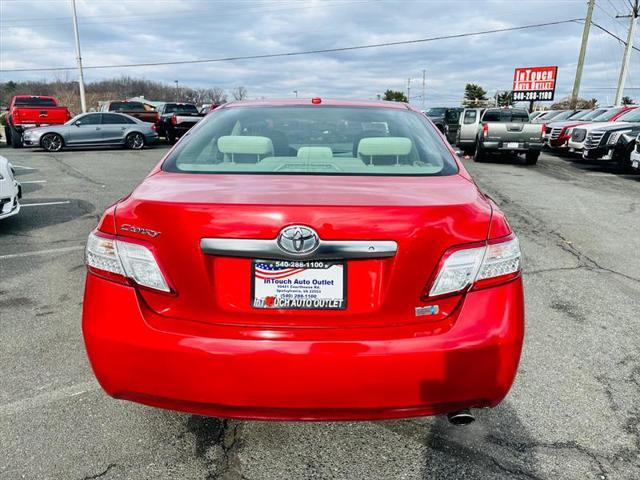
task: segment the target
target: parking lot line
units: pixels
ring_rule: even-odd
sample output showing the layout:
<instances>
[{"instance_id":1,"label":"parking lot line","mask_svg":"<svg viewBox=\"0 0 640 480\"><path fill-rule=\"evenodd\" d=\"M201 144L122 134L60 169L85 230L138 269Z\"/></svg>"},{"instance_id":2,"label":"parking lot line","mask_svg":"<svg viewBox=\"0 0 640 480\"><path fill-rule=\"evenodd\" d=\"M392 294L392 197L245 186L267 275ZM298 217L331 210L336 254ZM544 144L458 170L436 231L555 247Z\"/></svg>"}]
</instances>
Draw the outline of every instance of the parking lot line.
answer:
<instances>
[{"instance_id":1,"label":"parking lot line","mask_svg":"<svg viewBox=\"0 0 640 480\"><path fill-rule=\"evenodd\" d=\"M30 167L19 165L11 165L15 168L29 170L36 170L36 168Z\"/></svg>"},{"instance_id":2,"label":"parking lot line","mask_svg":"<svg viewBox=\"0 0 640 480\"><path fill-rule=\"evenodd\" d=\"M19 258L37 255L53 253L61 253L85 249L85 245L75 245L77 246L62 247L53 249L49 249L27 252L12 254L0 255L0 260L7 259Z\"/></svg>"},{"instance_id":3,"label":"parking lot line","mask_svg":"<svg viewBox=\"0 0 640 480\"><path fill-rule=\"evenodd\" d=\"M67 204L72 203L69 201L59 201L55 202L31 203L28 204L20 203L21 207L42 206L54 205Z\"/></svg>"},{"instance_id":4,"label":"parking lot line","mask_svg":"<svg viewBox=\"0 0 640 480\"><path fill-rule=\"evenodd\" d=\"M8 403L0 406L0 416L5 416L15 414L25 410L41 407L53 402L66 398L71 397L99 389L99 385L95 379L89 381L73 385L63 388L20 400Z\"/></svg>"},{"instance_id":5,"label":"parking lot line","mask_svg":"<svg viewBox=\"0 0 640 480\"><path fill-rule=\"evenodd\" d=\"M21 181L20 183L24 185L25 184L30 184L45 183L48 181L46 180L32 180L30 181Z\"/></svg>"}]
</instances>

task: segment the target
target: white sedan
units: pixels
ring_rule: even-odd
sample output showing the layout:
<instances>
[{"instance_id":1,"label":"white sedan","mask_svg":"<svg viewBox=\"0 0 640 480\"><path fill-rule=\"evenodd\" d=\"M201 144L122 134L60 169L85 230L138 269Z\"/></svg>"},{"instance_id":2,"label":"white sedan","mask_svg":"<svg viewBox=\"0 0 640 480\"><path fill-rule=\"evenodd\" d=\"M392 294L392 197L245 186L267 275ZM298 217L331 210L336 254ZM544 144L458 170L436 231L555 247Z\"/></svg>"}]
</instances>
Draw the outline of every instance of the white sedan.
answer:
<instances>
[{"instance_id":1,"label":"white sedan","mask_svg":"<svg viewBox=\"0 0 640 480\"><path fill-rule=\"evenodd\" d=\"M0 219L2 219L17 214L20 209L19 199L21 198L21 186L17 180L15 180L13 168L8 160L4 157L0 155Z\"/></svg>"}]
</instances>

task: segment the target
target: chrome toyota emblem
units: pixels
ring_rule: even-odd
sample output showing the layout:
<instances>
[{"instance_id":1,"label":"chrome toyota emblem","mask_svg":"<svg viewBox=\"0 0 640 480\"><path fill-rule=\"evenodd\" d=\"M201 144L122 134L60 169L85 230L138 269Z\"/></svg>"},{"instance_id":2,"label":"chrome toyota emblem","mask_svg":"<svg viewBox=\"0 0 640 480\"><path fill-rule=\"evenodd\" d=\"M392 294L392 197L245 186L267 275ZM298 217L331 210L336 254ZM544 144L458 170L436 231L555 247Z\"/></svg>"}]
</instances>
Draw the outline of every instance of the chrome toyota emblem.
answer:
<instances>
[{"instance_id":1,"label":"chrome toyota emblem","mask_svg":"<svg viewBox=\"0 0 640 480\"><path fill-rule=\"evenodd\" d=\"M318 234L312 229L308 227L296 225L286 227L280 231L277 241L279 248L286 253L294 255L303 255L308 254L314 251L318 248L320 242Z\"/></svg>"}]
</instances>

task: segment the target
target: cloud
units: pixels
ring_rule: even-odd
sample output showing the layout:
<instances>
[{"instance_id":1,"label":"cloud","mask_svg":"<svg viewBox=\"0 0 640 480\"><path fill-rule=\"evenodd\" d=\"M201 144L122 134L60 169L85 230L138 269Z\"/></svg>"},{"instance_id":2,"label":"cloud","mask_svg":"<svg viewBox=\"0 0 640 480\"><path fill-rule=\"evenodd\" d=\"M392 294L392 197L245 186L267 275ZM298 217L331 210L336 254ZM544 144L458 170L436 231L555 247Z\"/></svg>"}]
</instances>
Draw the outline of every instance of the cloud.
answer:
<instances>
[{"instance_id":1,"label":"cloud","mask_svg":"<svg viewBox=\"0 0 640 480\"><path fill-rule=\"evenodd\" d=\"M586 9L583 1L407 1L321 0L305 1L222 1L216 2L165 0L146 1L128 0L117 1L77 0L84 64L91 65L174 61L299 51L432 37L583 17ZM566 96L571 91L583 25L574 23L528 30L372 49L279 58L189 65L85 70L86 81L126 75L198 87L217 86L228 89L244 84L251 97L289 97L295 89L302 96L362 97L371 99L388 88L405 90L411 77L413 102L421 104L422 69L427 71L427 105L459 103L466 82L480 83L492 95L498 89L509 89L516 66L559 65L557 97ZM75 65L75 54L70 9L68 0L6 0L1 3L0 64L1 69ZM622 57L621 43L597 29L592 29L583 81L582 96L599 98L603 101L613 96ZM626 94L640 98L640 53L633 52ZM593 20L624 37L626 25L597 8ZM1 73L0 81L61 77L53 72ZM627 7L618 0L620 10Z\"/></svg>"}]
</instances>

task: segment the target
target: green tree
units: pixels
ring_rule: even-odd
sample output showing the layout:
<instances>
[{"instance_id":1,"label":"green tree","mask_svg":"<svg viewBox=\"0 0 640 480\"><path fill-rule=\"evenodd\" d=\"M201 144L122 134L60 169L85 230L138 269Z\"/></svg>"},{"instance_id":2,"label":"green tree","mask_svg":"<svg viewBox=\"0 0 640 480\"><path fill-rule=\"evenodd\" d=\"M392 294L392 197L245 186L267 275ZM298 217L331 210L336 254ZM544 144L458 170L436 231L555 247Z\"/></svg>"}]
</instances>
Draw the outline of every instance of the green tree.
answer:
<instances>
[{"instance_id":1,"label":"green tree","mask_svg":"<svg viewBox=\"0 0 640 480\"><path fill-rule=\"evenodd\" d=\"M627 96L623 96L621 100L622 105L631 105L635 104L634 100L631 97Z\"/></svg>"},{"instance_id":2,"label":"green tree","mask_svg":"<svg viewBox=\"0 0 640 480\"><path fill-rule=\"evenodd\" d=\"M468 107L482 107L487 105L486 90L477 84L468 83L465 87L465 91L464 95L463 106Z\"/></svg>"},{"instance_id":3,"label":"green tree","mask_svg":"<svg viewBox=\"0 0 640 480\"><path fill-rule=\"evenodd\" d=\"M497 102L498 106L503 107L505 107L513 105L514 101L513 100L513 92L511 91L503 91L503 92L497 94Z\"/></svg>"},{"instance_id":4,"label":"green tree","mask_svg":"<svg viewBox=\"0 0 640 480\"><path fill-rule=\"evenodd\" d=\"M409 102L405 93L400 91L395 91L389 89L384 92L384 95L383 100L389 101L404 102Z\"/></svg>"}]
</instances>

